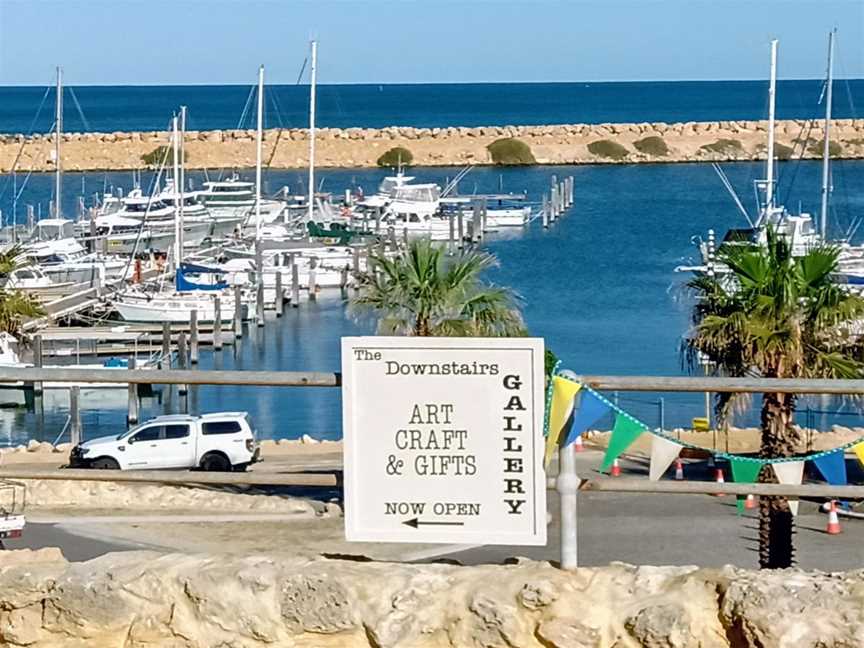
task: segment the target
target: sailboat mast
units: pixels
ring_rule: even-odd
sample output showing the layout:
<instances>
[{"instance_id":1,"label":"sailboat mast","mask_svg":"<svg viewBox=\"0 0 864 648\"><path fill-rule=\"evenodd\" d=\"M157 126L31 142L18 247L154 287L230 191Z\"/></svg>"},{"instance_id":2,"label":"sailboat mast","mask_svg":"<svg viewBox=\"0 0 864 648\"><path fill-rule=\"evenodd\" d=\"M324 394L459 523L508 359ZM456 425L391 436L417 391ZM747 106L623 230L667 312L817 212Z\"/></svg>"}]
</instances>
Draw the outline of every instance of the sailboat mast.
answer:
<instances>
[{"instance_id":1,"label":"sailboat mast","mask_svg":"<svg viewBox=\"0 0 864 648\"><path fill-rule=\"evenodd\" d=\"M256 166L256 198L255 196L256 241L260 240L261 232L261 196L262 174L263 142L263 99L264 77L264 66L260 65L258 75L257 114Z\"/></svg>"},{"instance_id":2,"label":"sailboat mast","mask_svg":"<svg viewBox=\"0 0 864 648\"><path fill-rule=\"evenodd\" d=\"M179 175L179 147L178 118L175 113L172 119L172 141L173 163L173 176L176 192L176 186ZM175 271L179 270L180 265L181 245L181 233L179 207L178 203L175 199L174 230L174 255L173 264Z\"/></svg>"},{"instance_id":3,"label":"sailboat mast","mask_svg":"<svg viewBox=\"0 0 864 648\"><path fill-rule=\"evenodd\" d=\"M827 228L828 208L830 189L830 126L832 115L833 58L835 29L829 32L828 47L827 82L825 97L826 105L825 112L824 139L822 169L821 205L820 212L820 231L823 242L826 237Z\"/></svg>"},{"instance_id":4,"label":"sailboat mast","mask_svg":"<svg viewBox=\"0 0 864 648\"><path fill-rule=\"evenodd\" d=\"M181 106L180 120L179 155L179 178L175 175L175 201L179 200L179 224L178 229L179 237L179 244L178 248L181 254L184 248L184 197L185 169L185 150L186 106Z\"/></svg>"},{"instance_id":5,"label":"sailboat mast","mask_svg":"<svg viewBox=\"0 0 864 648\"><path fill-rule=\"evenodd\" d=\"M771 41L771 57L769 91L769 111L766 184L766 209L769 210L774 206L774 164L775 142L775 110L777 66L777 58L778 42L776 39Z\"/></svg>"},{"instance_id":6,"label":"sailboat mast","mask_svg":"<svg viewBox=\"0 0 864 648\"><path fill-rule=\"evenodd\" d=\"M57 77L56 90L55 142L55 190L54 217L61 218L61 178L62 174L61 155L62 121L63 115L62 96L63 98L62 83L62 68L58 66L56 70Z\"/></svg>"},{"instance_id":7,"label":"sailboat mast","mask_svg":"<svg viewBox=\"0 0 864 648\"><path fill-rule=\"evenodd\" d=\"M312 221L313 217L315 189L314 180L315 156L315 141L316 133L315 128L316 118L315 114L316 108L317 57L317 42L313 39L310 44L311 48L310 102L309 152L308 202L308 220Z\"/></svg>"}]
</instances>

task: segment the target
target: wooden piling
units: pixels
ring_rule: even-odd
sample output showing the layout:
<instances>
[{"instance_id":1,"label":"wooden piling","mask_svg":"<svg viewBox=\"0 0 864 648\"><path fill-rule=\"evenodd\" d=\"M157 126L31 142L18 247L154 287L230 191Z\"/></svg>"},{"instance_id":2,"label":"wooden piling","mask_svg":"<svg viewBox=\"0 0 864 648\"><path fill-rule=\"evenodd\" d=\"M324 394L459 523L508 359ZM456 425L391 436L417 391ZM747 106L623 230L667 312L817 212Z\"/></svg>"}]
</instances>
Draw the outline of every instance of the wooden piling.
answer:
<instances>
[{"instance_id":1,"label":"wooden piling","mask_svg":"<svg viewBox=\"0 0 864 648\"><path fill-rule=\"evenodd\" d=\"M542 218L542 225L544 229L548 229L549 225L549 201L547 196L544 192L542 199L542 212L541 210Z\"/></svg>"},{"instance_id":2,"label":"wooden piling","mask_svg":"<svg viewBox=\"0 0 864 648\"><path fill-rule=\"evenodd\" d=\"M198 319L198 313L197 309L193 309L190 313L190 336L189 340L190 344L190 363L194 365L198 364L199 358L199 342Z\"/></svg>"},{"instance_id":3,"label":"wooden piling","mask_svg":"<svg viewBox=\"0 0 864 648\"><path fill-rule=\"evenodd\" d=\"M447 248L448 254L453 255L455 247L454 243L455 233L455 215L452 211L448 214L449 226L449 231L448 246Z\"/></svg>"},{"instance_id":4,"label":"wooden piling","mask_svg":"<svg viewBox=\"0 0 864 648\"><path fill-rule=\"evenodd\" d=\"M343 299L347 297L348 284L349 280L349 267L347 264L341 268L340 275L340 292Z\"/></svg>"},{"instance_id":5,"label":"wooden piling","mask_svg":"<svg viewBox=\"0 0 864 648\"><path fill-rule=\"evenodd\" d=\"M274 309L277 318L282 317L284 304L282 281L282 275L281 268L279 268L275 276L275 288Z\"/></svg>"},{"instance_id":6,"label":"wooden piling","mask_svg":"<svg viewBox=\"0 0 864 648\"><path fill-rule=\"evenodd\" d=\"M178 350L178 369L183 370L187 369L187 342L185 332L181 330L178 334L177 344ZM182 395L188 393L188 385L184 384L180 384L178 387L178 393Z\"/></svg>"},{"instance_id":7,"label":"wooden piling","mask_svg":"<svg viewBox=\"0 0 864 648\"><path fill-rule=\"evenodd\" d=\"M216 351L221 351L223 346L222 335L222 324L221 301L221 296L217 294L214 299L214 310L213 333L213 349Z\"/></svg>"},{"instance_id":8,"label":"wooden piling","mask_svg":"<svg viewBox=\"0 0 864 648\"><path fill-rule=\"evenodd\" d=\"M464 215L461 207L458 212L457 220L458 228L458 235L457 246L460 251L463 247L465 233L464 232Z\"/></svg>"},{"instance_id":9,"label":"wooden piling","mask_svg":"<svg viewBox=\"0 0 864 648\"><path fill-rule=\"evenodd\" d=\"M300 296L299 298L300 291L299 272L299 268L296 261L292 255L292 263L291 267L292 277L291 300L291 305L295 308L299 307Z\"/></svg>"},{"instance_id":10,"label":"wooden piling","mask_svg":"<svg viewBox=\"0 0 864 648\"><path fill-rule=\"evenodd\" d=\"M382 213L381 206L375 208L375 232L380 233Z\"/></svg>"},{"instance_id":11,"label":"wooden piling","mask_svg":"<svg viewBox=\"0 0 864 648\"><path fill-rule=\"evenodd\" d=\"M260 272L256 292L256 322L258 327L263 327L265 324L264 316L265 312L264 287L263 272Z\"/></svg>"},{"instance_id":12,"label":"wooden piling","mask_svg":"<svg viewBox=\"0 0 864 648\"><path fill-rule=\"evenodd\" d=\"M234 285L234 304L233 323L234 335L237 339L242 338L242 302L241 287L238 285Z\"/></svg>"},{"instance_id":13,"label":"wooden piling","mask_svg":"<svg viewBox=\"0 0 864 648\"><path fill-rule=\"evenodd\" d=\"M70 406L70 442L73 447L81 443L82 437L80 406L80 386L74 385L69 388Z\"/></svg>"},{"instance_id":14,"label":"wooden piling","mask_svg":"<svg viewBox=\"0 0 864 648\"><path fill-rule=\"evenodd\" d=\"M317 300L316 288L317 288L315 277L315 269L317 265L317 257L311 257L309 261L308 291L310 300Z\"/></svg>"},{"instance_id":15,"label":"wooden piling","mask_svg":"<svg viewBox=\"0 0 864 648\"><path fill-rule=\"evenodd\" d=\"M162 324L162 356L160 364L160 369L171 369L171 323L165 320Z\"/></svg>"},{"instance_id":16,"label":"wooden piling","mask_svg":"<svg viewBox=\"0 0 864 648\"><path fill-rule=\"evenodd\" d=\"M42 368L43 364L43 340L41 334L38 334L33 337L33 352L34 368ZM40 381L34 381L33 386L34 395L38 396L43 393L43 383Z\"/></svg>"},{"instance_id":17,"label":"wooden piling","mask_svg":"<svg viewBox=\"0 0 864 648\"><path fill-rule=\"evenodd\" d=\"M481 218L480 209L480 201L476 198L472 203L471 234L471 243L479 242L482 238L482 230L480 222Z\"/></svg>"},{"instance_id":18,"label":"wooden piling","mask_svg":"<svg viewBox=\"0 0 864 648\"><path fill-rule=\"evenodd\" d=\"M136 424L139 419L139 410L140 412L138 393L138 385L130 382L128 386L128 401L127 424L132 425ZM128 363L128 369L131 371L135 371L136 361L135 357L130 357Z\"/></svg>"},{"instance_id":19,"label":"wooden piling","mask_svg":"<svg viewBox=\"0 0 864 648\"><path fill-rule=\"evenodd\" d=\"M552 185L550 192L550 222L554 223L558 215L557 213L558 205L558 190L557 185Z\"/></svg>"},{"instance_id":20,"label":"wooden piling","mask_svg":"<svg viewBox=\"0 0 864 648\"><path fill-rule=\"evenodd\" d=\"M360 272L360 255L361 251L359 247L354 247L352 251L352 266L353 274L351 282L355 291L359 290L359 284L358 279Z\"/></svg>"},{"instance_id":21,"label":"wooden piling","mask_svg":"<svg viewBox=\"0 0 864 648\"><path fill-rule=\"evenodd\" d=\"M488 206L487 199L483 198L481 201L481 231L484 235L488 230Z\"/></svg>"}]
</instances>

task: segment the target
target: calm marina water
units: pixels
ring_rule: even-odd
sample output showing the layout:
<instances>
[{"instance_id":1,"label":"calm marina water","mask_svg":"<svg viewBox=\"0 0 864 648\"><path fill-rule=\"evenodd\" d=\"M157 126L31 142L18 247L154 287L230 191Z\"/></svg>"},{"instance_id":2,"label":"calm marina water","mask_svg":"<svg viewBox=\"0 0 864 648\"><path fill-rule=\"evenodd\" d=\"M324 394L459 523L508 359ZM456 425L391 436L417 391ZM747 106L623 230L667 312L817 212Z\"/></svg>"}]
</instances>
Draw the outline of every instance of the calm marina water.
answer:
<instances>
[{"instance_id":1,"label":"calm marina water","mask_svg":"<svg viewBox=\"0 0 864 648\"><path fill-rule=\"evenodd\" d=\"M538 125L568 123L712 121L764 119L767 114L767 81L689 81L681 82L533 83L318 85L318 125L322 127L374 127L399 126L432 127L498 125ZM67 90L63 128L68 132L105 132L139 130L168 130L171 115L180 104L189 106L189 130L239 128L251 86L73 86ZM0 133L49 132L53 123L53 92L37 86L19 87L0 87ZM308 123L308 85L267 86L265 116L266 127L305 127ZM779 119L819 117L824 111L818 106L823 83L819 80L780 80L777 92L777 115ZM864 79L835 81L834 114L837 118L860 117L856 107L864 105ZM241 127L254 129L254 110L248 110ZM74 70L66 70L67 81L74 84ZM34 122L39 105L45 103Z\"/></svg>"},{"instance_id":2,"label":"calm marina water","mask_svg":"<svg viewBox=\"0 0 864 648\"><path fill-rule=\"evenodd\" d=\"M721 235L729 227L745 224L708 164L473 169L462 182L460 192L525 191L537 201L554 174L576 176L576 203L572 210L547 232L536 221L528 230L490 236L485 247L501 260L489 279L515 289L521 296L531 334L542 336L567 367L584 374L681 375L680 340L688 325L690 301L680 288L686 277L672 273L675 266L694 255L690 237L713 228ZM372 332L373 323L350 318L337 294L287 310L284 317L260 329L252 326L238 345L217 354L202 348L200 369L339 370L339 337ZM264 438L296 438L303 434L332 439L342 436L339 390L220 387L200 387L183 400L166 387L158 398L143 401L143 417L167 411L249 410ZM31 437L54 441L68 416L65 397L57 408L47 407L42 415L22 409L0 411L0 444L20 443ZM834 234L840 234L856 216L864 215L864 161L847 161L834 164ZM815 210L818 204L820 168L817 162L782 163L779 196L791 207ZM125 396L118 396L116 408L105 402L84 401L82 415L86 437L120 431L125 424ZM65 175L65 207L71 215L79 191L88 195L108 184L130 186L131 174L70 174ZM348 169L320 171L324 189L340 191L354 183L373 191L385 171ZM681 426L703 411L702 397L665 395L666 426ZM724 164L727 174L749 207L753 180L762 176L762 164ZM622 397L621 405L653 426L659 423L656 396ZM46 204L51 194L51 176L34 174L20 201ZM267 173L267 186L272 193L284 185L299 188L303 171ZM413 169L419 180L443 183L453 168ZM0 209L9 214L8 195L0 201ZM0 192L7 178L0 175Z\"/></svg>"}]
</instances>

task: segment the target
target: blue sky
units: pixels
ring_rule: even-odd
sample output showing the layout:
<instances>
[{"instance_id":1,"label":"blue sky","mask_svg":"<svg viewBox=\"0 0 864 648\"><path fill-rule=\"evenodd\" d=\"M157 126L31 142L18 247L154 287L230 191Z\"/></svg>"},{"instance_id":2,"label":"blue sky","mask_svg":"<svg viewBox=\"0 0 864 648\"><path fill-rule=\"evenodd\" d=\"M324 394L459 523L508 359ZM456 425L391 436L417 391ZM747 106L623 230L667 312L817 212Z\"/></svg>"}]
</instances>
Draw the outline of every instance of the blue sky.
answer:
<instances>
[{"instance_id":1,"label":"blue sky","mask_svg":"<svg viewBox=\"0 0 864 648\"><path fill-rule=\"evenodd\" d=\"M329 83L735 79L766 78L769 39L780 38L780 78L812 78L824 75L826 33L833 26L839 27L837 76L864 78L864 0L363 0L0 0L0 85L43 85L52 81L54 65L62 64L68 84L82 85L251 83L258 63L266 64L269 83L294 83L313 34L320 42L319 81Z\"/></svg>"}]
</instances>

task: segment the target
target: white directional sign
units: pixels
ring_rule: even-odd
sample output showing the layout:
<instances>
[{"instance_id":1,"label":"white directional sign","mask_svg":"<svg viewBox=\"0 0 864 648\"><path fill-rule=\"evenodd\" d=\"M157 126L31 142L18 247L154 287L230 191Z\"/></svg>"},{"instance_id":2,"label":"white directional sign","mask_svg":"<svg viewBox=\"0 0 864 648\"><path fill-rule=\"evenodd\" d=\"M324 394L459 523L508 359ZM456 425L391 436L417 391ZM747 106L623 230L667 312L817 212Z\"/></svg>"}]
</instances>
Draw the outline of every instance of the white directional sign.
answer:
<instances>
[{"instance_id":1,"label":"white directional sign","mask_svg":"<svg viewBox=\"0 0 864 648\"><path fill-rule=\"evenodd\" d=\"M346 538L350 541L543 545L546 541L545 475L543 470L544 348L542 339L514 338L351 337L342 339Z\"/></svg>"}]
</instances>

